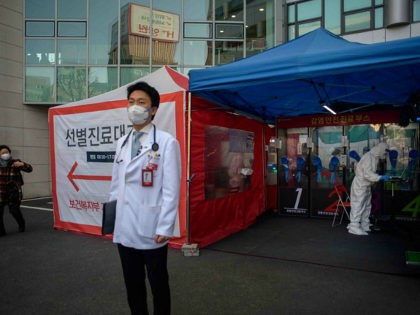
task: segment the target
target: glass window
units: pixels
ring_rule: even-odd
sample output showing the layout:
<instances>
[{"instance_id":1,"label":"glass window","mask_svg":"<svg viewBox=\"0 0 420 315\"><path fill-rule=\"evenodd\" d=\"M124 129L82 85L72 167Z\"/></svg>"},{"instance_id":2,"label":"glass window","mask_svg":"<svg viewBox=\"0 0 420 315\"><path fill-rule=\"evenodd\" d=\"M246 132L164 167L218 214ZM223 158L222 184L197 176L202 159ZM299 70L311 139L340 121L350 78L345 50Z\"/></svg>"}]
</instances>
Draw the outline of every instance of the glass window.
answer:
<instances>
[{"instance_id":1,"label":"glass window","mask_svg":"<svg viewBox=\"0 0 420 315\"><path fill-rule=\"evenodd\" d=\"M201 1L193 0L184 0L184 8L183 12L185 21L201 21L212 20L212 1L208 0L199 0Z\"/></svg>"},{"instance_id":2,"label":"glass window","mask_svg":"<svg viewBox=\"0 0 420 315\"><path fill-rule=\"evenodd\" d=\"M89 94L88 96L90 97L104 93L112 90L118 87L118 71L116 67L89 67L89 84L88 88Z\"/></svg>"},{"instance_id":3,"label":"glass window","mask_svg":"<svg viewBox=\"0 0 420 315\"><path fill-rule=\"evenodd\" d=\"M71 102L79 100L86 98L86 71L85 67L57 67L57 101L61 103Z\"/></svg>"},{"instance_id":4,"label":"glass window","mask_svg":"<svg viewBox=\"0 0 420 315\"><path fill-rule=\"evenodd\" d=\"M313 148L314 158L316 162L314 163L316 175L316 185L319 187L332 187L336 181L335 178L337 175L338 165L334 163L343 153L342 146L342 138L343 130L342 126L327 126L325 127L320 127L315 129L313 137ZM329 176L322 176L326 170L329 170ZM330 171L334 169L334 173Z\"/></svg>"},{"instance_id":5,"label":"glass window","mask_svg":"<svg viewBox=\"0 0 420 315\"><path fill-rule=\"evenodd\" d=\"M149 64L150 48L150 42L149 35L151 31L150 26L150 7L139 5L132 3L130 3L121 8L121 39L120 37L121 45L121 64Z\"/></svg>"},{"instance_id":6,"label":"glass window","mask_svg":"<svg viewBox=\"0 0 420 315\"><path fill-rule=\"evenodd\" d=\"M28 19L54 19L55 17L55 0L36 0L28 1L29 0L25 1L25 18Z\"/></svg>"},{"instance_id":7,"label":"glass window","mask_svg":"<svg viewBox=\"0 0 420 315\"><path fill-rule=\"evenodd\" d=\"M86 37L86 23L84 22L58 22L58 36L65 37Z\"/></svg>"},{"instance_id":8,"label":"glass window","mask_svg":"<svg viewBox=\"0 0 420 315\"><path fill-rule=\"evenodd\" d=\"M380 138L381 134L379 130L380 125L353 125L348 127L349 151L353 151L357 152L360 157L367 152L371 148L378 143ZM354 164L353 160L350 161Z\"/></svg>"},{"instance_id":9,"label":"glass window","mask_svg":"<svg viewBox=\"0 0 420 315\"><path fill-rule=\"evenodd\" d=\"M219 198L231 194L242 192L250 189L252 180L252 173L254 157L254 140L255 136L253 132L216 126L208 126L205 130L204 140L205 146L205 166L205 198L210 199Z\"/></svg>"},{"instance_id":10,"label":"glass window","mask_svg":"<svg viewBox=\"0 0 420 315\"><path fill-rule=\"evenodd\" d=\"M321 1L319 0L314 0L310 1L304 2L297 4L298 20L299 21L321 17Z\"/></svg>"},{"instance_id":11,"label":"glass window","mask_svg":"<svg viewBox=\"0 0 420 315\"><path fill-rule=\"evenodd\" d=\"M86 13L87 11L87 7L86 0L74 0L70 1L66 0L57 0L57 9L58 19L86 19L87 15Z\"/></svg>"},{"instance_id":12,"label":"glass window","mask_svg":"<svg viewBox=\"0 0 420 315\"><path fill-rule=\"evenodd\" d=\"M212 41L184 41L184 64L188 66L202 66L206 65L211 66L212 64Z\"/></svg>"},{"instance_id":13,"label":"glass window","mask_svg":"<svg viewBox=\"0 0 420 315\"><path fill-rule=\"evenodd\" d=\"M299 24L298 27L298 36L301 36L309 32L321 27L321 22L319 21L313 21L315 22L303 23Z\"/></svg>"},{"instance_id":14,"label":"glass window","mask_svg":"<svg viewBox=\"0 0 420 315\"><path fill-rule=\"evenodd\" d=\"M247 0L246 15L246 36L247 42L246 47L247 51L246 56L249 56L266 49L274 47L274 2L271 0L262 1L258 0Z\"/></svg>"},{"instance_id":15,"label":"glass window","mask_svg":"<svg viewBox=\"0 0 420 315\"><path fill-rule=\"evenodd\" d=\"M181 0L170 0L172 1L164 0L153 0L153 9L162 10L168 12L169 12L180 15L181 13Z\"/></svg>"},{"instance_id":16,"label":"glass window","mask_svg":"<svg viewBox=\"0 0 420 315\"><path fill-rule=\"evenodd\" d=\"M50 37L54 36L55 31L54 22L52 21L26 21L25 26L25 35L29 37L34 36L39 36Z\"/></svg>"},{"instance_id":17,"label":"glass window","mask_svg":"<svg viewBox=\"0 0 420 315\"><path fill-rule=\"evenodd\" d=\"M139 79L140 78L149 74L150 72L148 67L141 67L143 68L135 67L122 67L120 71L120 77L121 83L120 81L120 86L125 85Z\"/></svg>"},{"instance_id":18,"label":"glass window","mask_svg":"<svg viewBox=\"0 0 420 315\"><path fill-rule=\"evenodd\" d=\"M212 36L212 25L209 23L184 23L184 38L211 38Z\"/></svg>"},{"instance_id":19,"label":"glass window","mask_svg":"<svg viewBox=\"0 0 420 315\"><path fill-rule=\"evenodd\" d=\"M356 1L352 0L344 0L344 12L345 12L362 9L371 7L371 0L360 0Z\"/></svg>"},{"instance_id":20,"label":"glass window","mask_svg":"<svg viewBox=\"0 0 420 315\"><path fill-rule=\"evenodd\" d=\"M335 34L340 34L341 32L340 24L341 14L340 16L341 9L341 5L340 1L332 0L325 0L324 27Z\"/></svg>"},{"instance_id":21,"label":"glass window","mask_svg":"<svg viewBox=\"0 0 420 315\"><path fill-rule=\"evenodd\" d=\"M382 28L383 26L383 7L382 7L375 9L375 29Z\"/></svg>"},{"instance_id":22,"label":"glass window","mask_svg":"<svg viewBox=\"0 0 420 315\"><path fill-rule=\"evenodd\" d=\"M179 63L179 50L178 45L180 41L181 25L180 21L181 1L179 0L170 1L164 0L154 0L153 3L152 33L153 33L152 48L152 65L173 65Z\"/></svg>"},{"instance_id":23,"label":"glass window","mask_svg":"<svg viewBox=\"0 0 420 315\"><path fill-rule=\"evenodd\" d=\"M244 35L243 28L243 24L216 24L215 27L215 37L218 39L243 39Z\"/></svg>"},{"instance_id":24,"label":"glass window","mask_svg":"<svg viewBox=\"0 0 420 315\"><path fill-rule=\"evenodd\" d=\"M418 134L418 124L414 123L410 123L407 127L402 127L396 124L385 124L387 140L387 143L390 149L397 151L397 158L390 160L390 154L387 154L387 168L391 174L389 175L399 176L403 175L404 178L411 179L412 185L416 180L416 169L418 169L418 159L412 155L414 150L418 150L418 143L416 140L416 134Z\"/></svg>"},{"instance_id":25,"label":"glass window","mask_svg":"<svg viewBox=\"0 0 420 315\"><path fill-rule=\"evenodd\" d=\"M290 25L288 28L288 40L291 40L296 38L296 34L295 25Z\"/></svg>"},{"instance_id":26,"label":"glass window","mask_svg":"<svg viewBox=\"0 0 420 315\"><path fill-rule=\"evenodd\" d=\"M375 0L375 5L383 5L383 0Z\"/></svg>"},{"instance_id":27,"label":"glass window","mask_svg":"<svg viewBox=\"0 0 420 315\"><path fill-rule=\"evenodd\" d=\"M370 11L365 11L363 12L347 15L344 18L344 32L352 32L361 30L370 29L371 25L371 22Z\"/></svg>"},{"instance_id":28,"label":"glass window","mask_svg":"<svg viewBox=\"0 0 420 315\"><path fill-rule=\"evenodd\" d=\"M215 0L215 20L222 20L239 21L243 21L244 18L243 13L243 0Z\"/></svg>"},{"instance_id":29,"label":"glass window","mask_svg":"<svg viewBox=\"0 0 420 315\"><path fill-rule=\"evenodd\" d=\"M296 21L295 16L296 8L295 4L293 4L288 6L288 23L294 23Z\"/></svg>"},{"instance_id":30,"label":"glass window","mask_svg":"<svg viewBox=\"0 0 420 315\"><path fill-rule=\"evenodd\" d=\"M158 41L153 41L152 52L153 50L152 61L153 66L157 64L160 65L171 65L178 64L179 60L179 53L177 47L179 43L171 42L166 42L156 40Z\"/></svg>"},{"instance_id":31,"label":"glass window","mask_svg":"<svg viewBox=\"0 0 420 315\"><path fill-rule=\"evenodd\" d=\"M243 58L243 52L244 46L242 41L216 41L215 44L215 65L219 65L229 63Z\"/></svg>"},{"instance_id":32,"label":"glass window","mask_svg":"<svg viewBox=\"0 0 420 315\"><path fill-rule=\"evenodd\" d=\"M144 6L150 6L150 1L148 0L120 0L120 2L121 8L125 6L130 3L134 3Z\"/></svg>"},{"instance_id":33,"label":"glass window","mask_svg":"<svg viewBox=\"0 0 420 315\"><path fill-rule=\"evenodd\" d=\"M260 39L247 39L246 44L246 56L248 57L252 55L256 54L265 50L266 48L266 43L264 38Z\"/></svg>"},{"instance_id":34,"label":"glass window","mask_svg":"<svg viewBox=\"0 0 420 315\"><path fill-rule=\"evenodd\" d=\"M67 64L86 64L86 40L57 40L57 60L58 64L62 65Z\"/></svg>"},{"instance_id":35,"label":"glass window","mask_svg":"<svg viewBox=\"0 0 420 315\"><path fill-rule=\"evenodd\" d=\"M55 102L55 84L54 67L26 67L25 78L25 102Z\"/></svg>"},{"instance_id":36,"label":"glass window","mask_svg":"<svg viewBox=\"0 0 420 315\"><path fill-rule=\"evenodd\" d=\"M118 46L118 1L112 0L90 0L89 5L89 64L100 64L104 65L109 64L117 64Z\"/></svg>"},{"instance_id":37,"label":"glass window","mask_svg":"<svg viewBox=\"0 0 420 315\"><path fill-rule=\"evenodd\" d=\"M413 0L413 22L417 22L420 21L420 0Z\"/></svg>"},{"instance_id":38,"label":"glass window","mask_svg":"<svg viewBox=\"0 0 420 315\"><path fill-rule=\"evenodd\" d=\"M55 64L55 40L47 40L39 39L35 40L31 39L27 39L25 43L25 58L26 64L30 65L35 64Z\"/></svg>"}]
</instances>

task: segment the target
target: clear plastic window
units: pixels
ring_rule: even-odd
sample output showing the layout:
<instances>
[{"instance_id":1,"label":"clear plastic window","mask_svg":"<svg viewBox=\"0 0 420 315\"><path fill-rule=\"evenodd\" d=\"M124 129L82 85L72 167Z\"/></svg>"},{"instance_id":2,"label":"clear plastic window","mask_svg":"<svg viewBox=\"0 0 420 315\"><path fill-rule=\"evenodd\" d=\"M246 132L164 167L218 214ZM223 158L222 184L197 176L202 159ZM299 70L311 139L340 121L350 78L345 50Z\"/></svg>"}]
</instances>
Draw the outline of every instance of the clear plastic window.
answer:
<instances>
[{"instance_id":1,"label":"clear plastic window","mask_svg":"<svg viewBox=\"0 0 420 315\"><path fill-rule=\"evenodd\" d=\"M246 131L216 126L208 126L205 130L205 195L206 199L211 199L218 198L248 190L251 185L253 171L254 151L254 133Z\"/></svg>"}]
</instances>

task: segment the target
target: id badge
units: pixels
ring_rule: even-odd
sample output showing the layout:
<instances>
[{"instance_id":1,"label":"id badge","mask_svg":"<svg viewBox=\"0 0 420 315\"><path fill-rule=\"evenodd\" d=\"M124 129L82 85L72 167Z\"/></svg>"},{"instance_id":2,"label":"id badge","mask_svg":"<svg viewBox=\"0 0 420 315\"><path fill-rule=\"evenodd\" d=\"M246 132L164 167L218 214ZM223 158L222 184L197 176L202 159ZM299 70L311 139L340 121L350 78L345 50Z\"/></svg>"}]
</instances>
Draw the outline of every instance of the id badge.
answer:
<instances>
[{"instance_id":1,"label":"id badge","mask_svg":"<svg viewBox=\"0 0 420 315\"><path fill-rule=\"evenodd\" d=\"M147 187L152 187L153 185L153 170L147 169L142 169L142 186Z\"/></svg>"}]
</instances>

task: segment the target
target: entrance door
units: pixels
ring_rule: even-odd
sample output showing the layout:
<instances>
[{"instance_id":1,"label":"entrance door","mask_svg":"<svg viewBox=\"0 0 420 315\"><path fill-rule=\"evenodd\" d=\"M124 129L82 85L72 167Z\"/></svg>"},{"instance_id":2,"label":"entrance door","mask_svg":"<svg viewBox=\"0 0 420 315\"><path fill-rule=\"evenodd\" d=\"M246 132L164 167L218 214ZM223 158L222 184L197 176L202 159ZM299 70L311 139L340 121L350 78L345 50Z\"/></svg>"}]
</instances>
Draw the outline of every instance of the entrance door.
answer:
<instances>
[{"instance_id":1,"label":"entrance door","mask_svg":"<svg viewBox=\"0 0 420 315\"><path fill-rule=\"evenodd\" d=\"M309 166L310 151L308 143L310 140L308 133L309 128L292 128L288 129L279 130L278 135L282 145L279 151L278 158L278 184L279 190L278 199L279 209L280 213L305 216L309 216L309 179L308 175L310 164Z\"/></svg>"}]
</instances>

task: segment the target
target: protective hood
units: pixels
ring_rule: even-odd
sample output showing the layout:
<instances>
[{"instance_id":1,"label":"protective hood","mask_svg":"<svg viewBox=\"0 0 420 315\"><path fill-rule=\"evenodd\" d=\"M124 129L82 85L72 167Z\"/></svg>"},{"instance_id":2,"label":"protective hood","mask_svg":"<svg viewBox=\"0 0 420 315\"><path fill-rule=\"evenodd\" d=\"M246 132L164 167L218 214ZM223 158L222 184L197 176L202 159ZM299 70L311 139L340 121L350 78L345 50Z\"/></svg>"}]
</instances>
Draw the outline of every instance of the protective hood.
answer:
<instances>
[{"instance_id":1,"label":"protective hood","mask_svg":"<svg viewBox=\"0 0 420 315\"><path fill-rule=\"evenodd\" d=\"M383 157L385 157L386 149L387 151L388 147L386 143L379 143L379 144L375 146L370 150L371 154L378 158Z\"/></svg>"}]
</instances>

